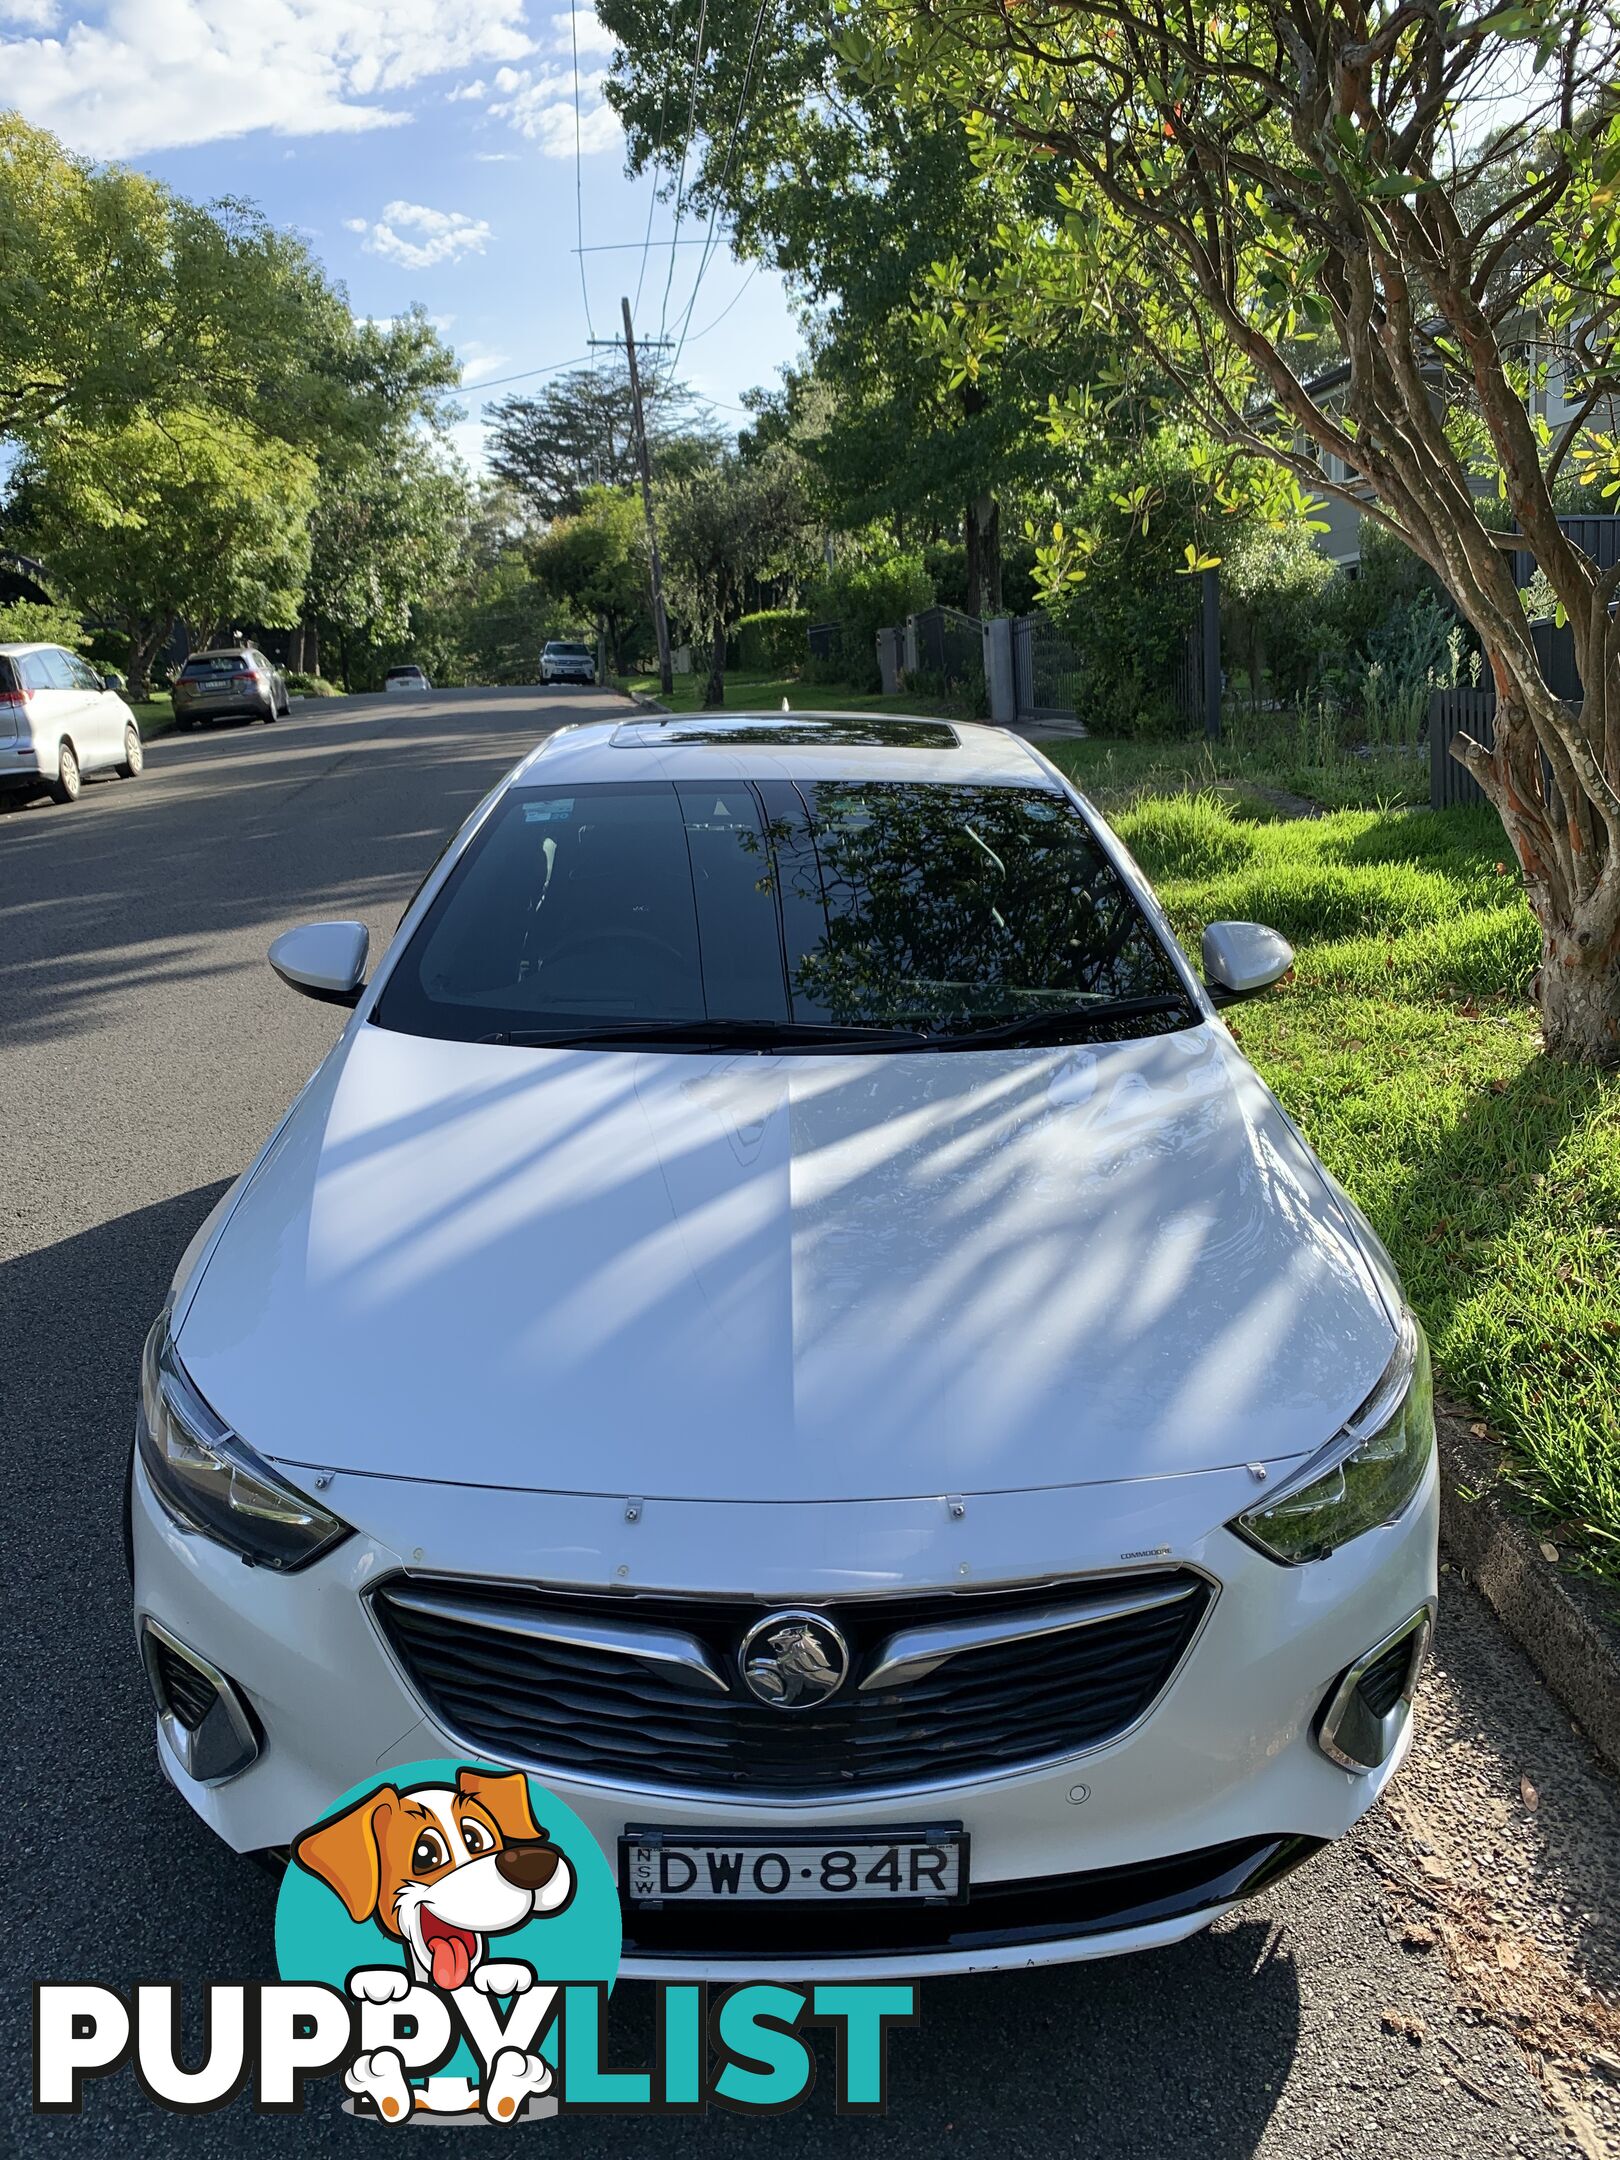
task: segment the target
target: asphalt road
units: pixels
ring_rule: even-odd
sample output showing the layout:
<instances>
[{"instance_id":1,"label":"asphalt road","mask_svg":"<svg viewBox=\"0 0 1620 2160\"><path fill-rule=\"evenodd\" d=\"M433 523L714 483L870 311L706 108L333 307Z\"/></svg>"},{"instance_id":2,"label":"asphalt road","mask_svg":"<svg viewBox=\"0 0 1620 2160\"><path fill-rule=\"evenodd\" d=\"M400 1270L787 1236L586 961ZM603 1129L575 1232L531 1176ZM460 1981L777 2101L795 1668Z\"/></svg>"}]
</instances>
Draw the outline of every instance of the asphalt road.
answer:
<instances>
[{"instance_id":1,"label":"asphalt road","mask_svg":"<svg viewBox=\"0 0 1620 2160\"><path fill-rule=\"evenodd\" d=\"M157 742L140 781L89 784L79 804L0 816L0 1567L14 1696L0 1844L8 2061L0 2094L0 2150L195 2153L357 2151L379 2130L341 2118L328 2088L303 2120L250 2118L245 2105L182 2122L151 2109L127 2074L90 2089L82 2118L34 2118L28 2110L28 1985L32 1980L271 1977L272 1885L201 1829L159 1776L128 1620L118 1507L141 1338L189 1234L337 1034L341 1016L286 992L263 963L270 938L305 918L358 915L381 946L443 837L540 732L615 707L607 693L509 691L297 708L287 724ZM1150 1958L927 1986L920 2029L892 2040L891 2110L885 2121L839 2122L824 2090L800 2113L750 2121L561 2121L545 2132L579 2157L635 2151L1011 2155L1238 2156L1552 2155L1577 2150L1464 1953L1411 1927L1450 1869L1490 1875L1508 1864L1476 1835L1482 1807L1512 1844L1530 1938L1544 1903L1568 1920L1532 1947L1573 1990L1620 1955L1613 1892L1593 1852L1620 1829L1613 1791L1469 1592L1451 1585L1413 1804L1381 1810L1356 1838L1200 1938ZM616 1997L613 2055L629 2063L650 2039L645 1990ZM1545 1796L1530 1817L1517 1781L1529 1767ZM1466 1748L1470 1783L1453 1776L1450 1747Z\"/></svg>"}]
</instances>

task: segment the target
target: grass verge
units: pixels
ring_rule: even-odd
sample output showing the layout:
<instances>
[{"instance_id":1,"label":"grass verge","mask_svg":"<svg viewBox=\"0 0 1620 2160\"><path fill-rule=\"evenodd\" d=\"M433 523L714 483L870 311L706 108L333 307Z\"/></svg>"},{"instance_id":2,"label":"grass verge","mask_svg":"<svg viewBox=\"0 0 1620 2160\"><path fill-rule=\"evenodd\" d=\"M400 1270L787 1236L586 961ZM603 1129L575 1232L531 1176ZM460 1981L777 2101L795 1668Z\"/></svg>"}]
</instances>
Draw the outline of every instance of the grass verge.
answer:
<instances>
[{"instance_id":1,"label":"grass verge","mask_svg":"<svg viewBox=\"0 0 1620 2160\"><path fill-rule=\"evenodd\" d=\"M1328 1166L1364 1209L1395 1258L1448 1392L1475 1406L1511 1450L1517 1485L1562 1553L1584 1569L1620 1584L1620 1077L1557 1063L1543 1056L1525 990L1539 947L1497 820L1490 812L1351 811L1261 824L1211 794L1140 801L1115 820L1193 951L1206 921L1223 917L1268 920L1297 946L1294 981L1230 1015L1233 1031Z\"/></svg>"},{"instance_id":2,"label":"grass verge","mask_svg":"<svg viewBox=\"0 0 1620 2160\"><path fill-rule=\"evenodd\" d=\"M1258 747L1227 739L1220 742L1089 739L1040 743L1041 750L1111 815L1146 797L1209 792L1228 794L1251 811L1262 806L1268 794L1280 793L1328 808L1426 806L1430 795L1427 752L1416 756L1392 750L1317 756L1309 743L1295 744L1282 737Z\"/></svg>"}]
</instances>

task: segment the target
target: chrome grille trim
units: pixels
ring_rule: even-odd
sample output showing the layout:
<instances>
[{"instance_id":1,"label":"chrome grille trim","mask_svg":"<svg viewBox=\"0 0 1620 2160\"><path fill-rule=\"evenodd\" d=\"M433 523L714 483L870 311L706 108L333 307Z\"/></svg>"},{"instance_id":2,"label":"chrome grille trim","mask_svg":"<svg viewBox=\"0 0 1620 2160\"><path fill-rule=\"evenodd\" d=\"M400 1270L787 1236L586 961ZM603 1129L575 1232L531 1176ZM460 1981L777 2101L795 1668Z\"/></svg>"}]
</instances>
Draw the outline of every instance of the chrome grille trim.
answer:
<instances>
[{"instance_id":1,"label":"chrome grille trim","mask_svg":"<svg viewBox=\"0 0 1620 2160\"><path fill-rule=\"evenodd\" d=\"M1195 1594L1195 1584L1187 1582L1080 1605L1047 1607L1009 1619L928 1625L897 1633L880 1646L873 1665L859 1684L862 1692L922 1678L959 1653L980 1648L1013 1647L1045 1635L1066 1632L1178 1603Z\"/></svg>"},{"instance_id":2,"label":"chrome grille trim","mask_svg":"<svg viewBox=\"0 0 1620 2160\"><path fill-rule=\"evenodd\" d=\"M955 1587L776 1600L753 1595L607 1590L396 1573L370 1588L363 1601L387 1655L423 1712L454 1746L546 1778L634 1798L847 1811L855 1798L898 1799L1026 1776L1120 1745L1157 1710L1197 1647L1219 1596L1219 1584L1200 1567L1166 1563L1138 1569L968 1590ZM564 1640L610 1614L613 1630L657 1625L677 1617L708 1636L711 1660L727 1667L746 1623L792 1603L807 1605L858 1636L853 1682L832 1703L789 1717L750 1702L737 1687L723 1697L674 1664L624 1659L604 1700L589 1671L510 1667L496 1648L504 1636L520 1661L556 1646L561 1657L600 1658L595 1647L574 1652ZM860 1678L904 1618L1012 1605L1048 1612L1064 1597L1077 1619L1079 1598L1126 1607L1107 1623L1012 1643L1017 1669L993 1662L998 1643L958 1652L969 1664L876 1694L860 1690ZM988 1759L960 1729L959 1706L1003 1695L1064 1705L1098 1691L1115 1693L1099 1729L1030 1735L1044 1744ZM748 1762L761 1719L778 1735L794 1735L811 1767L784 1784L781 1761ZM896 1775L886 1766L883 1723L899 1707L921 1731L920 1759ZM720 1767L705 1771L682 1754L695 1731ZM498 1631L456 1626L493 1606L507 1624ZM845 1714L864 1705L875 1724L852 1734ZM1091 1668L1098 1646L1121 1654L1117 1670ZM757 1731L736 1747L738 1719L753 1718ZM1053 1644L1070 1654L1053 1669L1045 1664ZM832 1775L827 1766L837 1749L847 1758ZM675 1696L659 1687L660 1673L681 1689ZM816 1730L831 1711L832 1734Z\"/></svg>"}]
</instances>

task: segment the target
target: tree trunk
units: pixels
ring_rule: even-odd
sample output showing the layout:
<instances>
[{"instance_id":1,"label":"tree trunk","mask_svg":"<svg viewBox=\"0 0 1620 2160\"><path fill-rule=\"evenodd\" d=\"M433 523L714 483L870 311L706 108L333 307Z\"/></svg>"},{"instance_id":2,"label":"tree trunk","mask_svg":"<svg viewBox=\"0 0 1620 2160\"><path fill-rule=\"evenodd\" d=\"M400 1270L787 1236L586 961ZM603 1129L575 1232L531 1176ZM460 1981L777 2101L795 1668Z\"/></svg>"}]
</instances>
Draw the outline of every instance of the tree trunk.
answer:
<instances>
[{"instance_id":1,"label":"tree trunk","mask_svg":"<svg viewBox=\"0 0 1620 2160\"><path fill-rule=\"evenodd\" d=\"M302 671L312 676L318 676L321 671L320 636L316 619L311 615L306 618L301 629L303 644Z\"/></svg>"},{"instance_id":2,"label":"tree trunk","mask_svg":"<svg viewBox=\"0 0 1620 2160\"><path fill-rule=\"evenodd\" d=\"M718 623L713 631L709 674L703 697L703 709L723 708L727 637L725 627Z\"/></svg>"},{"instance_id":3,"label":"tree trunk","mask_svg":"<svg viewBox=\"0 0 1620 2160\"><path fill-rule=\"evenodd\" d=\"M980 618L999 613L1002 606L1002 574L1000 540L1000 504L994 496L986 492L968 501L964 516L964 539L967 564L967 613Z\"/></svg>"},{"instance_id":4,"label":"tree trunk","mask_svg":"<svg viewBox=\"0 0 1620 2160\"><path fill-rule=\"evenodd\" d=\"M1496 808L1523 874L1526 897L1541 932L1542 960L1532 984L1548 1053L1574 1062L1620 1066L1620 903L1611 861L1606 875L1589 868L1598 853L1597 814L1567 766L1561 777L1549 768L1548 759L1567 760L1563 736L1570 727L1566 709L1546 692L1538 729L1527 696L1513 684L1506 664L1492 657L1497 689L1491 752L1459 734L1453 741L1453 753L1473 776ZM1570 731L1580 738L1584 722Z\"/></svg>"},{"instance_id":5,"label":"tree trunk","mask_svg":"<svg viewBox=\"0 0 1620 2160\"><path fill-rule=\"evenodd\" d=\"M1579 946L1577 937L1543 935L1543 961L1535 985L1546 1049L1551 1055L1579 1062L1613 1066L1620 1063L1620 951L1613 946L1593 954Z\"/></svg>"},{"instance_id":6,"label":"tree trunk","mask_svg":"<svg viewBox=\"0 0 1620 2160\"><path fill-rule=\"evenodd\" d=\"M289 634L285 667L289 673L304 673L304 632L302 624L296 624Z\"/></svg>"},{"instance_id":7,"label":"tree trunk","mask_svg":"<svg viewBox=\"0 0 1620 2160\"><path fill-rule=\"evenodd\" d=\"M150 695L150 676L154 660L167 641L173 627L174 617L162 621L141 620L129 625L129 688L131 699L144 702Z\"/></svg>"}]
</instances>

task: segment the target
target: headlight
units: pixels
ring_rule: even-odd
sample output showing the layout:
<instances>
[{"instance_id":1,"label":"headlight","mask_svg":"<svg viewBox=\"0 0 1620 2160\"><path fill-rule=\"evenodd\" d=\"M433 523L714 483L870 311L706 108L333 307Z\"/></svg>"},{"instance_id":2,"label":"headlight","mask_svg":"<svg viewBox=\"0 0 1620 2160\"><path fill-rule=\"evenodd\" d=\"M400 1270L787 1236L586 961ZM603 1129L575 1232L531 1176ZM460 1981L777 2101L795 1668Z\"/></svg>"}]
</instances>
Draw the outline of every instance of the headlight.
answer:
<instances>
[{"instance_id":1,"label":"headlight","mask_svg":"<svg viewBox=\"0 0 1620 2160\"><path fill-rule=\"evenodd\" d=\"M138 1441L147 1476L163 1506L183 1525L237 1552L244 1561L284 1571L300 1568L350 1533L349 1526L285 1484L226 1427L197 1391L179 1361L169 1335L169 1314L166 1307L149 1332L143 1353Z\"/></svg>"},{"instance_id":2,"label":"headlight","mask_svg":"<svg viewBox=\"0 0 1620 2160\"><path fill-rule=\"evenodd\" d=\"M1429 1464L1435 1441L1429 1357L1424 1332L1411 1314L1403 1315L1401 1340L1382 1379L1354 1418L1275 1495L1235 1519L1230 1527L1274 1559L1291 1565L1325 1557L1361 1533L1396 1520L1410 1502Z\"/></svg>"}]
</instances>

